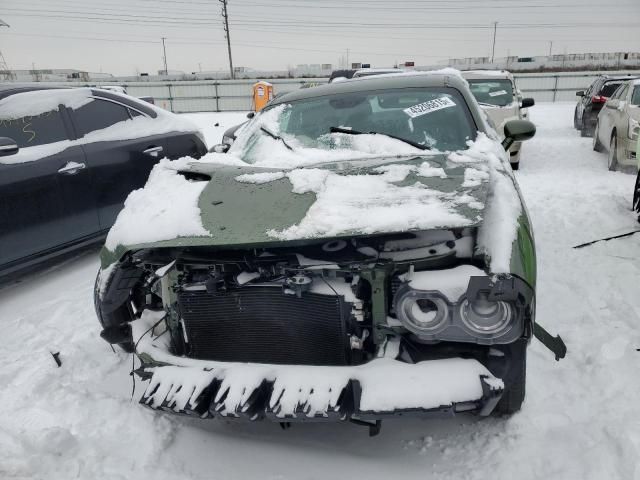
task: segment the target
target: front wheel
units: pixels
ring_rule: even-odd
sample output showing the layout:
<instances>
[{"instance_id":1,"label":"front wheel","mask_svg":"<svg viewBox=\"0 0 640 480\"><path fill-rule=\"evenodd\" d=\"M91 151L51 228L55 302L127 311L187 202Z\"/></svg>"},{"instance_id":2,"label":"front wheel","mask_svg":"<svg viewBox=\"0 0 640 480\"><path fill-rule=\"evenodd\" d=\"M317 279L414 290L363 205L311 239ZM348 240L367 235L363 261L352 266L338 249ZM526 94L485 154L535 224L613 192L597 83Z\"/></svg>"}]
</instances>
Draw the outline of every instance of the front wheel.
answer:
<instances>
[{"instance_id":1,"label":"front wheel","mask_svg":"<svg viewBox=\"0 0 640 480\"><path fill-rule=\"evenodd\" d=\"M503 375L503 379L505 390L495 409L495 413L500 414L512 414L520 410L525 398L526 372L526 364L527 344L526 340L521 339L511 346L507 353L509 360L509 367L505 375Z\"/></svg>"},{"instance_id":2,"label":"front wheel","mask_svg":"<svg viewBox=\"0 0 640 480\"><path fill-rule=\"evenodd\" d=\"M633 200L633 209L636 213L638 222L640 223L640 172L638 172L635 185Z\"/></svg>"},{"instance_id":3,"label":"front wheel","mask_svg":"<svg viewBox=\"0 0 640 480\"><path fill-rule=\"evenodd\" d=\"M617 160L618 156L617 155L617 139L615 131L611 138L609 147L608 158L608 167L609 171L616 171L618 162Z\"/></svg>"}]
</instances>

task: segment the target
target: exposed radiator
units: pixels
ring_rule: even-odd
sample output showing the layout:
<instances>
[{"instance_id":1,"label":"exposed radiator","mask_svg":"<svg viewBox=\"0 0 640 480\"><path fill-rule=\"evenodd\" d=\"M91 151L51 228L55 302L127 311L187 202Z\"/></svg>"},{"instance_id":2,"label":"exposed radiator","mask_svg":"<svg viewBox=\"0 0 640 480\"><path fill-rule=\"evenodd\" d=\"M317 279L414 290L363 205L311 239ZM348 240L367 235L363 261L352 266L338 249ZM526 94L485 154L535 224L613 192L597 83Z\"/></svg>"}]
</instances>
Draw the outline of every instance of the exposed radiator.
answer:
<instances>
[{"instance_id":1,"label":"exposed radiator","mask_svg":"<svg viewBox=\"0 0 640 480\"><path fill-rule=\"evenodd\" d=\"M343 297L305 292L300 299L294 295L284 294L280 287L252 286L213 294L203 291L184 291L179 293L178 301L188 340L187 353L191 358L226 361L285 364L322 365L349 365L349 342L346 324L351 310L351 303L345 302Z\"/></svg>"}]
</instances>

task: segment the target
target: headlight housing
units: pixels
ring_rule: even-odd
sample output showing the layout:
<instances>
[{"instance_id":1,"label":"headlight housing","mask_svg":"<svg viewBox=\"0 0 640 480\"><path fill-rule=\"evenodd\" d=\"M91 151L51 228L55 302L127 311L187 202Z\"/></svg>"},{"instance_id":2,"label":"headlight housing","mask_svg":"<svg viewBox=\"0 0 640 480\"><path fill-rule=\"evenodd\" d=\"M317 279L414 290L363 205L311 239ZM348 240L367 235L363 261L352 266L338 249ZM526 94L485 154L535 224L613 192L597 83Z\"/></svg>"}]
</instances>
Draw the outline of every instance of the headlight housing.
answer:
<instances>
[{"instance_id":1,"label":"headlight housing","mask_svg":"<svg viewBox=\"0 0 640 480\"><path fill-rule=\"evenodd\" d=\"M497 334L506 330L511 322L513 314L512 308L509 303L502 301L489 301L487 292L481 292L473 303L466 298L461 301L459 309L460 317L465 327L476 334L487 335Z\"/></svg>"},{"instance_id":2,"label":"headlight housing","mask_svg":"<svg viewBox=\"0 0 640 480\"><path fill-rule=\"evenodd\" d=\"M450 315L450 308L445 298L436 292L425 292L414 290L409 287L404 294L400 295L396 307L396 311L407 329L418 335L428 335L432 336L446 328Z\"/></svg>"},{"instance_id":3,"label":"headlight housing","mask_svg":"<svg viewBox=\"0 0 640 480\"><path fill-rule=\"evenodd\" d=\"M493 289L495 285L490 277L470 277L468 290L455 300L436 290L420 290L412 287L410 282L403 283L397 290L393 302L394 312L404 328L413 334L419 341L426 342L451 341L484 344L506 344L515 341L525 333L525 313L527 305L532 305L532 290L521 280L510 276L508 284L512 288L507 295L497 295ZM504 293L504 285L500 284L499 292Z\"/></svg>"},{"instance_id":4,"label":"headlight housing","mask_svg":"<svg viewBox=\"0 0 640 480\"><path fill-rule=\"evenodd\" d=\"M636 140L638 137L639 132L640 134L640 122L639 122L633 118L630 117L628 121L628 138L632 140Z\"/></svg>"}]
</instances>

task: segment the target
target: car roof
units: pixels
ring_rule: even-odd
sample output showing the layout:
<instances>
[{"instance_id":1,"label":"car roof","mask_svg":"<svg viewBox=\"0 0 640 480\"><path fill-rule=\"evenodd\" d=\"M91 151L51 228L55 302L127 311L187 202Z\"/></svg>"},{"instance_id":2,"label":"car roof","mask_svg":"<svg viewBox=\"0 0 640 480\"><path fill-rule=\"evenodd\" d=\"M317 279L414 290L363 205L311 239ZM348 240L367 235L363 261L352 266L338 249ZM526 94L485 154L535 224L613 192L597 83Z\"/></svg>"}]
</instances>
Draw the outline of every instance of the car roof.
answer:
<instances>
[{"instance_id":1,"label":"car roof","mask_svg":"<svg viewBox=\"0 0 640 480\"><path fill-rule=\"evenodd\" d=\"M630 80L640 78L640 76L636 75L629 74L625 75L606 75L606 74L601 77L605 82L611 81Z\"/></svg>"},{"instance_id":2,"label":"car roof","mask_svg":"<svg viewBox=\"0 0 640 480\"><path fill-rule=\"evenodd\" d=\"M67 86L52 85L39 83L2 83L0 86L0 99L2 99L18 93L22 93L45 90L81 88L89 88L93 96L117 102L140 111L153 118L157 117L157 112L149 105L145 102L128 95L108 90L101 89L97 87Z\"/></svg>"},{"instance_id":3,"label":"car roof","mask_svg":"<svg viewBox=\"0 0 640 480\"><path fill-rule=\"evenodd\" d=\"M354 76L362 74L370 74L370 75L390 73L400 73L406 71L401 69L395 68L363 68L355 71Z\"/></svg>"},{"instance_id":4,"label":"car roof","mask_svg":"<svg viewBox=\"0 0 640 480\"><path fill-rule=\"evenodd\" d=\"M60 86L37 83L0 83L0 98L4 98L13 94L31 91L54 89L69 88L69 87Z\"/></svg>"},{"instance_id":5,"label":"car roof","mask_svg":"<svg viewBox=\"0 0 640 480\"><path fill-rule=\"evenodd\" d=\"M463 78L468 79L480 79L485 78L490 79L492 78L497 79L509 79L513 80L513 77L512 73L506 70L469 70L465 71L461 71Z\"/></svg>"},{"instance_id":6,"label":"car roof","mask_svg":"<svg viewBox=\"0 0 640 480\"><path fill-rule=\"evenodd\" d=\"M270 105L276 105L287 102L336 94L361 92L362 91L399 88L434 87L450 86L462 91L466 90L466 82L458 75L450 73L414 72L404 73L392 73L384 75L375 75L355 78L347 81L327 84L308 89L302 89L293 91L275 99Z\"/></svg>"}]
</instances>

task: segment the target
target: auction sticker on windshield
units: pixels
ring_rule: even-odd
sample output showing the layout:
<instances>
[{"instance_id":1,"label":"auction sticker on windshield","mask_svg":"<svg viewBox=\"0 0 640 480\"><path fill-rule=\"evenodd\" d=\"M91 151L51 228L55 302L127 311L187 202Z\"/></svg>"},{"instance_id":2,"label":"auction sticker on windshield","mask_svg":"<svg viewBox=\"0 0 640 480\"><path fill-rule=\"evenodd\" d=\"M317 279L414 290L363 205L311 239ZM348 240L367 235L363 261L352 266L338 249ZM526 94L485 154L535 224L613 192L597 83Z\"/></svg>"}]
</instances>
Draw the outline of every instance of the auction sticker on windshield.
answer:
<instances>
[{"instance_id":1,"label":"auction sticker on windshield","mask_svg":"<svg viewBox=\"0 0 640 480\"><path fill-rule=\"evenodd\" d=\"M506 95L507 93L507 91L503 90L498 90L500 91L489 92L489 96L493 97L497 96Z\"/></svg>"},{"instance_id":2,"label":"auction sticker on windshield","mask_svg":"<svg viewBox=\"0 0 640 480\"><path fill-rule=\"evenodd\" d=\"M450 98L446 97L442 97L435 99L431 100L412 106L403 110L406 114L412 118L414 118L442 109L457 106Z\"/></svg>"}]
</instances>

